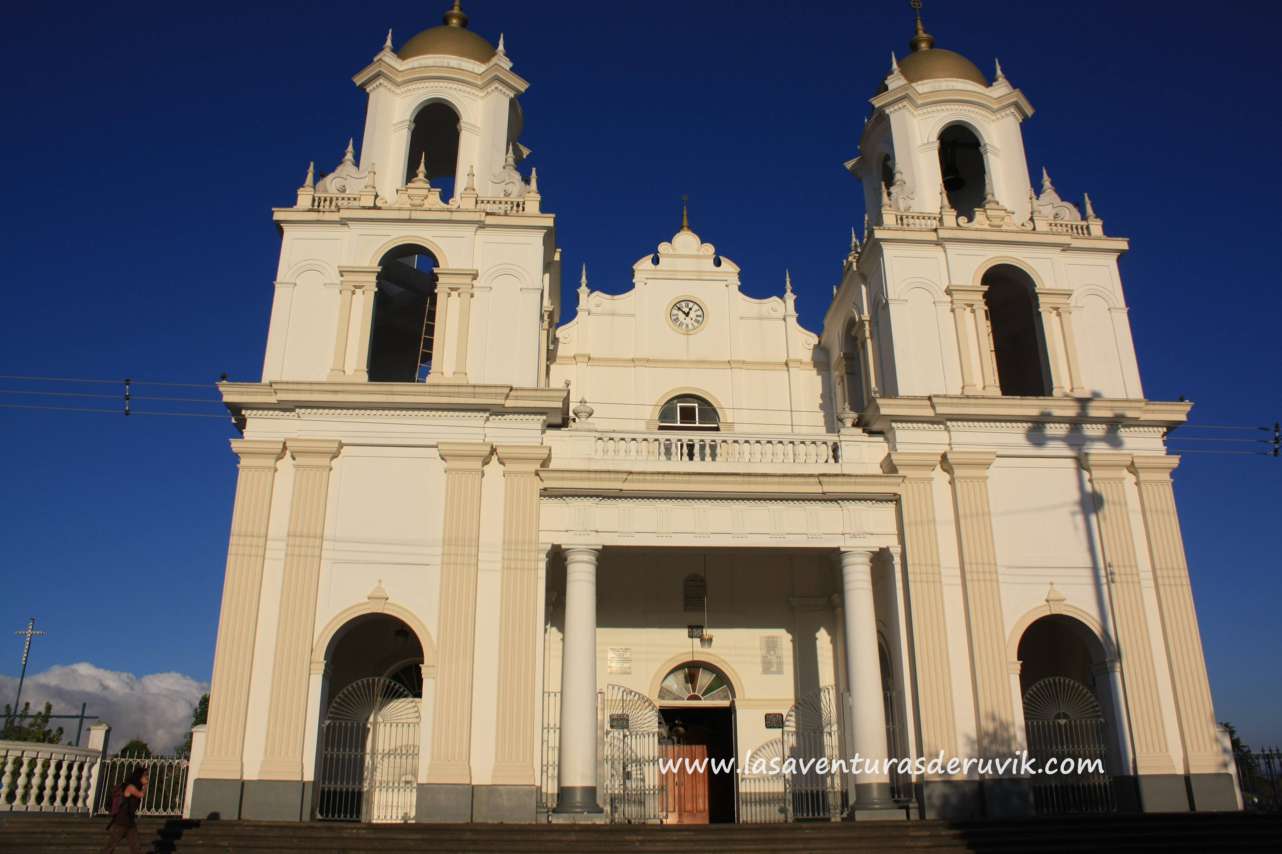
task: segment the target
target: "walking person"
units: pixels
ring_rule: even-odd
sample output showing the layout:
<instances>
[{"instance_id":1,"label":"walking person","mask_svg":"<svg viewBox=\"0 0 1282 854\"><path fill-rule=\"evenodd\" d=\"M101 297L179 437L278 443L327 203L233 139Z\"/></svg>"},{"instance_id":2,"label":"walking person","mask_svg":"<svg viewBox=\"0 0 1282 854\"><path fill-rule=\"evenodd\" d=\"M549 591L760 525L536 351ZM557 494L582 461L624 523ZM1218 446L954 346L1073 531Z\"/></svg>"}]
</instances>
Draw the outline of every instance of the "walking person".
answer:
<instances>
[{"instance_id":1,"label":"walking person","mask_svg":"<svg viewBox=\"0 0 1282 854\"><path fill-rule=\"evenodd\" d=\"M111 854L122 839L127 841L131 854L141 854L142 850L139 840L136 823L136 814L141 805L147 787L149 776L146 766L136 765L125 781L113 790L111 804L111 817L108 827L108 842L101 850L101 854Z\"/></svg>"}]
</instances>

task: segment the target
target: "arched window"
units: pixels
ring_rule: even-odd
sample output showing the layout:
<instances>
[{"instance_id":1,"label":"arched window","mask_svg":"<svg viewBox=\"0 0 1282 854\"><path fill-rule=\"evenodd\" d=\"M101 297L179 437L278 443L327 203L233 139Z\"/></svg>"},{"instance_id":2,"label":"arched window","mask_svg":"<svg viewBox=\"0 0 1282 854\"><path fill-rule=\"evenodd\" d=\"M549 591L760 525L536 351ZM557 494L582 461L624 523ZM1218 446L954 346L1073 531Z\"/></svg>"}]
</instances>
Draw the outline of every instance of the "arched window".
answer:
<instances>
[{"instance_id":1,"label":"arched window","mask_svg":"<svg viewBox=\"0 0 1282 854\"><path fill-rule=\"evenodd\" d=\"M1050 394L1049 372L1040 314L1035 305L1035 285L1026 272L1009 265L998 265L987 271L982 279L989 318L1001 394L1009 396L1044 396Z\"/></svg>"},{"instance_id":2,"label":"arched window","mask_svg":"<svg viewBox=\"0 0 1282 854\"><path fill-rule=\"evenodd\" d=\"M434 187L441 189L441 198L447 200L453 197L453 185L456 174L460 131L460 118L451 106L441 102L432 102L422 107L414 117L403 182L408 182L416 173L421 158L425 157L427 177Z\"/></svg>"},{"instance_id":3,"label":"arched window","mask_svg":"<svg viewBox=\"0 0 1282 854\"><path fill-rule=\"evenodd\" d=\"M416 245L404 245L389 251L381 261L374 304L368 365L368 380L378 382L414 382L425 378L431 365L436 307L436 258L428 250Z\"/></svg>"},{"instance_id":4,"label":"arched window","mask_svg":"<svg viewBox=\"0 0 1282 854\"><path fill-rule=\"evenodd\" d=\"M720 420L716 409L704 398L693 395L681 395L671 399L664 404L659 413L658 426L659 430L694 430L715 431L719 430Z\"/></svg>"},{"instance_id":5,"label":"arched window","mask_svg":"<svg viewBox=\"0 0 1282 854\"><path fill-rule=\"evenodd\" d=\"M717 669L703 662L692 661L681 665L671 671L662 681L659 692L659 701L729 701L735 697L731 681Z\"/></svg>"},{"instance_id":6,"label":"arched window","mask_svg":"<svg viewBox=\"0 0 1282 854\"><path fill-rule=\"evenodd\" d=\"M972 218L975 210L983 205L985 196L986 170L984 154L979 140L969 128L961 125L949 125L939 136L939 154L942 182L952 208L961 216Z\"/></svg>"}]
</instances>

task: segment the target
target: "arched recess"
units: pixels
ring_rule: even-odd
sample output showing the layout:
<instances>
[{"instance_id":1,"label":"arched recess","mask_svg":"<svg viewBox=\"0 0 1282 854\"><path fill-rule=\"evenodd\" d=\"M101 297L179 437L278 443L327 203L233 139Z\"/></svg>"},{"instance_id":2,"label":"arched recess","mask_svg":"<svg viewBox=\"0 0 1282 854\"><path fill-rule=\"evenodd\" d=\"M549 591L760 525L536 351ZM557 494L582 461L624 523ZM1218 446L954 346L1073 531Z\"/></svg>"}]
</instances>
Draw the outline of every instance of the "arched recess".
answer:
<instances>
[{"instance_id":1,"label":"arched recess","mask_svg":"<svg viewBox=\"0 0 1282 854\"><path fill-rule=\"evenodd\" d=\"M938 135L938 148L941 179L951 207L962 217L972 218L975 210L983 205L986 196L987 176L988 169L981 135L969 125L959 122L955 122L945 126Z\"/></svg>"},{"instance_id":2,"label":"arched recess","mask_svg":"<svg viewBox=\"0 0 1282 854\"><path fill-rule=\"evenodd\" d=\"M698 656L692 659L689 653L675 655L663 663L655 672L650 684L648 696L656 702L665 702L660 699L660 690L665 678L680 667L687 665L706 665L714 669L724 676L728 683L733 697L744 697L744 681L725 659L706 650L699 650Z\"/></svg>"},{"instance_id":3,"label":"arched recess","mask_svg":"<svg viewBox=\"0 0 1282 854\"><path fill-rule=\"evenodd\" d=\"M429 249L416 243L401 243L389 250L379 260L368 356L368 379L373 382L414 382L424 379L431 368L435 342L436 309L438 294L436 270L440 265L438 257Z\"/></svg>"},{"instance_id":4,"label":"arched recess","mask_svg":"<svg viewBox=\"0 0 1282 854\"><path fill-rule=\"evenodd\" d=\"M841 375L838 380L842 383L842 394L847 408L856 413L861 412L867 403L867 387L865 366L864 343L859 333L860 319L853 316L846 324L841 341Z\"/></svg>"},{"instance_id":5,"label":"arched recess","mask_svg":"<svg viewBox=\"0 0 1282 854\"><path fill-rule=\"evenodd\" d=\"M312 664L314 671L324 667L337 640L360 618L370 615L387 615L400 621L413 633L419 645L424 668L429 678L436 672L437 656L435 641L424 623L409 609L381 598L375 598L351 606L333 617L318 634L312 650Z\"/></svg>"},{"instance_id":6,"label":"arched recess","mask_svg":"<svg viewBox=\"0 0 1282 854\"><path fill-rule=\"evenodd\" d=\"M441 197L445 199L452 198L460 145L461 123L460 115L453 105L439 98L433 98L418 106L413 116L404 175L402 183L406 183L415 176L420 162L424 163L427 177L434 186L442 190Z\"/></svg>"},{"instance_id":7,"label":"arched recess","mask_svg":"<svg viewBox=\"0 0 1282 854\"><path fill-rule=\"evenodd\" d=\"M990 332L997 369L1000 390L1003 396L1045 396L1051 393L1052 383L1046 338L1036 296L1037 282L1026 269L1007 263L996 263L984 270L980 279L988 314Z\"/></svg>"}]
</instances>

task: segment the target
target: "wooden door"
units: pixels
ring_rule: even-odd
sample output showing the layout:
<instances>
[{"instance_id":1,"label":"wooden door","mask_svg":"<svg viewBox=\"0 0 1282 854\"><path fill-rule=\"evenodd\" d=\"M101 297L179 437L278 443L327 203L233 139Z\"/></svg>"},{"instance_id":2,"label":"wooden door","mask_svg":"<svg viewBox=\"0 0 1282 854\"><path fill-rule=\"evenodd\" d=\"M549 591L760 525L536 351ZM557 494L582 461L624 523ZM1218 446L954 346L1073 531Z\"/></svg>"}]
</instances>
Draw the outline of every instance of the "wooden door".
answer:
<instances>
[{"instance_id":1,"label":"wooden door","mask_svg":"<svg viewBox=\"0 0 1282 854\"><path fill-rule=\"evenodd\" d=\"M667 822L679 824L709 824L708 787L708 746L701 744L684 745L665 745L663 749L665 758L675 764L664 775Z\"/></svg>"}]
</instances>

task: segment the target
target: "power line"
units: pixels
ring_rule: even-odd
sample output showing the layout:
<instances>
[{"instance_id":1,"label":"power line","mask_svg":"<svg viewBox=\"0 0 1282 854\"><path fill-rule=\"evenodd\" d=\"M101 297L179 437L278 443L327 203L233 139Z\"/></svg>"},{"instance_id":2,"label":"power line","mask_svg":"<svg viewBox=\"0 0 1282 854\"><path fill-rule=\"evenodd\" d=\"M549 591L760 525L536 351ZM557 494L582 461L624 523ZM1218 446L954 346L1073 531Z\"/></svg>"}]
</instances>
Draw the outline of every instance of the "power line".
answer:
<instances>
[{"instance_id":1,"label":"power line","mask_svg":"<svg viewBox=\"0 0 1282 854\"><path fill-rule=\"evenodd\" d=\"M116 379L78 378L17 375L0 375L0 379L18 381L79 383L86 384L103 384L118 385L126 380ZM212 388L216 383L186 383L163 381L130 379L129 381L135 384L190 388Z\"/></svg>"},{"instance_id":2,"label":"power line","mask_svg":"<svg viewBox=\"0 0 1282 854\"><path fill-rule=\"evenodd\" d=\"M114 409L42 405L38 404L20 404L0 402L0 408L9 409L43 411L94 413L114 415L147 416L214 418L225 420L230 420L232 416L225 414L218 414L187 412L147 411L132 410L127 413Z\"/></svg>"}]
</instances>

